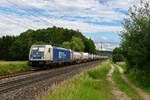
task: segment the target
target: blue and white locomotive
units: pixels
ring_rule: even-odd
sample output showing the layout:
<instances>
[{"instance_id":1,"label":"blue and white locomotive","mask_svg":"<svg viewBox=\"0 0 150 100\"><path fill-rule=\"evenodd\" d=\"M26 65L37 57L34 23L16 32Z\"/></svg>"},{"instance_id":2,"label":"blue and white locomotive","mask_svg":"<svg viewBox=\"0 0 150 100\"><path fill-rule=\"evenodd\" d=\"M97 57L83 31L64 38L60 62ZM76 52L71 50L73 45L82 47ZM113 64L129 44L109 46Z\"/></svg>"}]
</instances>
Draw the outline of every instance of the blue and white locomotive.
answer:
<instances>
[{"instance_id":1,"label":"blue and white locomotive","mask_svg":"<svg viewBox=\"0 0 150 100\"><path fill-rule=\"evenodd\" d=\"M71 50L59 47L53 47L50 45L32 45L31 50L30 48L29 61L29 65L34 66L48 65L54 63L66 62L70 62L71 58Z\"/></svg>"},{"instance_id":2,"label":"blue and white locomotive","mask_svg":"<svg viewBox=\"0 0 150 100\"><path fill-rule=\"evenodd\" d=\"M72 49L67 49L60 47L56 47L49 45L32 45L31 50L30 48L29 59L29 65L35 67L39 67L47 65L57 64L61 64L78 63L85 62L89 61L94 60L94 55L87 53L81 52L77 52L70 50Z\"/></svg>"}]
</instances>

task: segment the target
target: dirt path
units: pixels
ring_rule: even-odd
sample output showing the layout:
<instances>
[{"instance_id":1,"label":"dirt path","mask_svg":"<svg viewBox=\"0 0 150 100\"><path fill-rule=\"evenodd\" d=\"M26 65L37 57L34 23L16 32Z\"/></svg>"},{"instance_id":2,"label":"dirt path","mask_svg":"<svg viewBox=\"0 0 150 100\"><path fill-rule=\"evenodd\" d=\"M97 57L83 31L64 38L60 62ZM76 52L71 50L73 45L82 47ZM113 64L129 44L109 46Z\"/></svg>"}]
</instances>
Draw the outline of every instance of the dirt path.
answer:
<instances>
[{"instance_id":1,"label":"dirt path","mask_svg":"<svg viewBox=\"0 0 150 100\"><path fill-rule=\"evenodd\" d=\"M117 65L118 68L121 74L121 78L132 88L136 90L139 95L146 100L150 100L150 95L147 93L146 93L141 89L135 86L135 85L128 81L128 80L123 73L123 69Z\"/></svg>"},{"instance_id":2,"label":"dirt path","mask_svg":"<svg viewBox=\"0 0 150 100\"><path fill-rule=\"evenodd\" d=\"M111 65L111 69L107 75L107 79L110 83L110 85L112 89L112 93L116 98L118 100L131 100L131 98L129 97L123 92L119 90L112 78L112 74L114 71L114 66Z\"/></svg>"}]
</instances>

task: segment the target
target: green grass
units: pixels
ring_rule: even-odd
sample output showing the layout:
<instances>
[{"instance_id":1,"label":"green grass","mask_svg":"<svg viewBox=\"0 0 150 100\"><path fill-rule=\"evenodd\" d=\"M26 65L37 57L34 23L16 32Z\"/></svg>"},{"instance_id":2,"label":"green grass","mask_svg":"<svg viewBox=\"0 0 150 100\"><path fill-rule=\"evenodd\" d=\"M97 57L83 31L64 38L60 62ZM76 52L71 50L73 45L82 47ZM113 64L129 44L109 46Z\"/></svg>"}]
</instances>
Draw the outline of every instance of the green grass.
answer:
<instances>
[{"instance_id":1,"label":"green grass","mask_svg":"<svg viewBox=\"0 0 150 100\"><path fill-rule=\"evenodd\" d=\"M0 65L3 64L20 64L27 63L27 61L0 61Z\"/></svg>"},{"instance_id":2,"label":"green grass","mask_svg":"<svg viewBox=\"0 0 150 100\"><path fill-rule=\"evenodd\" d=\"M4 63L4 62L0 64L0 75L13 73L18 72L22 72L27 71L32 69L32 67L29 67L27 64L27 62L21 62L17 63L17 62L12 63L8 62L10 63Z\"/></svg>"},{"instance_id":3,"label":"green grass","mask_svg":"<svg viewBox=\"0 0 150 100\"><path fill-rule=\"evenodd\" d=\"M150 94L150 84L148 84L147 82L143 82L146 80L145 79L142 81L139 80L137 76L139 76L139 74L135 72L131 73L127 73L126 75L129 80L138 87L142 89ZM141 76L140 75L140 77L141 77Z\"/></svg>"},{"instance_id":4,"label":"green grass","mask_svg":"<svg viewBox=\"0 0 150 100\"><path fill-rule=\"evenodd\" d=\"M120 73L117 67L115 67L115 70L113 74L113 79L117 85L118 88L125 93L130 97L133 99L131 100L143 100L134 89L127 85L124 80L120 77Z\"/></svg>"},{"instance_id":5,"label":"green grass","mask_svg":"<svg viewBox=\"0 0 150 100\"><path fill-rule=\"evenodd\" d=\"M41 100L115 100L114 96L111 93L110 89L109 84L106 79L106 75L108 72L110 68L110 64L106 64L102 67L98 67L97 69L91 70L90 70L86 72L82 75L78 77L77 77L65 84L60 88L58 89L54 92L46 97L45 97Z\"/></svg>"},{"instance_id":6,"label":"green grass","mask_svg":"<svg viewBox=\"0 0 150 100\"><path fill-rule=\"evenodd\" d=\"M117 63L117 65L118 65L122 68L123 68L125 74L127 71L126 64L125 63L121 64L122 63Z\"/></svg>"},{"instance_id":7,"label":"green grass","mask_svg":"<svg viewBox=\"0 0 150 100\"><path fill-rule=\"evenodd\" d=\"M136 86L149 93L150 95L150 84L149 84L145 81L143 80L142 82L139 78L139 77L143 77L144 76L140 76L138 71L131 71L133 72L129 72L125 73L125 75L129 80L131 82L136 85ZM125 69L126 69L126 64L119 64L119 66Z\"/></svg>"}]
</instances>

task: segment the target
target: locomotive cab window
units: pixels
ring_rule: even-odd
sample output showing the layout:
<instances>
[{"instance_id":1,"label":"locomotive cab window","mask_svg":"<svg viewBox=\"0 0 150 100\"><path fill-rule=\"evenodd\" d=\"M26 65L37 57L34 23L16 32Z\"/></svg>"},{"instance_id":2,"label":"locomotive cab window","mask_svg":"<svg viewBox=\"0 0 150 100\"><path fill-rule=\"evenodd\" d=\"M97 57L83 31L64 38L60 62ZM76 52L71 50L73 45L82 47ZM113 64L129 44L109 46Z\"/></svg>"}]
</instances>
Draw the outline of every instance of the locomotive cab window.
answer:
<instances>
[{"instance_id":1,"label":"locomotive cab window","mask_svg":"<svg viewBox=\"0 0 150 100\"><path fill-rule=\"evenodd\" d=\"M50 54L50 47L48 51Z\"/></svg>"},{"instance_id":2,"label":"locomotive cab window","mask_svg":"<svg viewBox=\"0 0 150 100\"><path fill-rule=\"evenodd\" d=\"M39 47L39 52L44 52L44 47Z\"/></svg>"},{"instance_id":3,"label":"locomotive cab window","mask_svg":"<svg viewBox=\"0 0 150 100\"><path fill-rule=\"evenodd\" d=\"M45 47L43 46L35 46L34 48L33 46L31 53L34 54L39 54L44 53L44 51Z\"/></svg>"}]
</instances>

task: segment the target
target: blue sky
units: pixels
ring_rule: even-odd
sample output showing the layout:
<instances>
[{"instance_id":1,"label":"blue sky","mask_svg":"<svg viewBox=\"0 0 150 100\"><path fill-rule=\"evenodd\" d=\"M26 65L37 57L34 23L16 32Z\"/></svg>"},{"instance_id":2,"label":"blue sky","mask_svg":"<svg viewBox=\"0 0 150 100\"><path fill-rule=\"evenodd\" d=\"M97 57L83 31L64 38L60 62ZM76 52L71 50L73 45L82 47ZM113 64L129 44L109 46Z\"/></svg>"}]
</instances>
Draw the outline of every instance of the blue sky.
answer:
<instances>
[{"instance_id":1,"label":"blue sky","mask_svg":"<svg viewBox=\"0 0 150 100\"><path fill-rule=\"evenodd\" d=\"M128 13L128 9L131 5L140 3L139 2L139 0L0 0L0 36L7 35L18 35L22 32L26 31L28 29L35 29L33 30L44 28L55 26L78 30L83 33L86 37L93 39L94 41L115 42L120 42L120 38L118 35L119 31L123 30L122 26L123 18L127 17L126 13ZM117 46L119 45L117 44L110 45L109 43L107 47L106 44L103 49L106 50L111 50ZM96 44L97 48L101 46Z\"/></svg>"}]
</instances>

